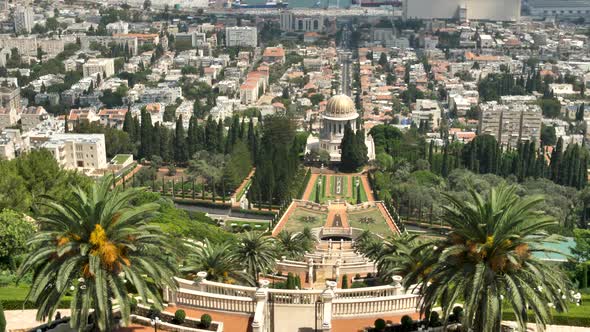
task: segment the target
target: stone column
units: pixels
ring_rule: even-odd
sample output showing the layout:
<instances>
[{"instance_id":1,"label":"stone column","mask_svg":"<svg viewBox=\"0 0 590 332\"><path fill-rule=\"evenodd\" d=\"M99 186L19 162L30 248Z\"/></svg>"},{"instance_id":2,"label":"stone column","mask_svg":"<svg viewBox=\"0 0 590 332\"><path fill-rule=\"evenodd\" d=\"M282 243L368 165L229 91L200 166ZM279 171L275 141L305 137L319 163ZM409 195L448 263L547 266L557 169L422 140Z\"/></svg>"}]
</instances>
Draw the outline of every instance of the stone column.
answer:
<instances>
[{"instance_id":1,"label":"stone column","mask_svg":"<svg viewBox=\"0 0 590 332\"><path fill-rule=\"evenodd\" d=\"M253 332L264 332L266 327L264 327L266 320L266 307L268 295L268 286L270 282L267 280L261 280L259 284L260 284L260 288L257 289L255 295L256 303L256 307L254 317L251 326Z\"/></svg>"},{"instance_id":2,"label":"stone column","mask_svg":"<svg viewBox=\"0 0 590 332\"><path fill-rule=\"evenodd\" d=\"M334 271L335 279L338 280L340 276L340 269L342 262L342 260L340 259L338 259L335 264L334 267Z\"/></svg>"},{"instance_id":3,"label":"stone column","mask_svg":"<svg viewBox=\"0 0 590 332\"><path fill-rule=\"evenodd\" d=\"M321 329L324 332L331 332L332 310L332 301L335 296L334 289L337 284L335 281L326 281L326 288L322 294L321 293L321 297L323 304L323 319Z\"/></svg>"},{"instance_id":4,"label":"stone column","mask_svg":"<svg viewBox=\"0 0 590 332\"><path fill-rule=\"evenodd\" d=\"M398 275L391 276L393 281L392 285L395 289L394 290L394 295L402 295L403 291L403 287L402 287L401 283L403 279L402 277Z\"/></svg>"},{"instance_id":5,"label":"stone column","mask_svg":"<svg viewBox=\"0 0 590 332\"><path fill-rule=\"evenodd\" d=\"M341 239L340 242L340 249L342 250L344 246L343 247L344 243L344 239Z\"/></svg>"},{"instance_id":6,"label":"stone column","mask_svg":"<svg viewBox=\"0 0 590 332\"><path fill-rule=\"evenodd\" d=\"M200 291L205 292L206 292L206 286L205 281L206 283L207 272L203 271L201 271L197 273L197 278L196 283L198 284L199 288Z\"/></svg>"},{"instance_id":7,"label":"stone column","mask_svg":"<svg viewBox=\"0 0 590 332\"><path fill-rule=\"evenodd\" d=\"M309 284L313 286L314 281L313 278L313 267L314 263L313 258L309 258L308 263L308 276Z\"/></svg>"}]
</instances>

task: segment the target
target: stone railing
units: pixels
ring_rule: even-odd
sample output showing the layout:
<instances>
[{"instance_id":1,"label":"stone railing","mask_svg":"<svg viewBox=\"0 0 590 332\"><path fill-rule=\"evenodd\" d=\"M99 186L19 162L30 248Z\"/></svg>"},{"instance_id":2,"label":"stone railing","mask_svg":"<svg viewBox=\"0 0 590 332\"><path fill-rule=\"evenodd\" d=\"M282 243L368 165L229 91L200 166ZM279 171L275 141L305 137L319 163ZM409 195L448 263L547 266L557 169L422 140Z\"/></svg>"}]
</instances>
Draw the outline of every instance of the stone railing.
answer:
<instances>
[{"instance_id":1,"label":"stone railing","mask_svg":"<svg viewBox=\"0 0 590 332\"><path fill-rule=\"evenodd\" d=\"M339 227L321 227L320 232L320 237L331 236L344 236L351 237L352 235L352 228L348 227L347 228Z\"/></svg>"},{"instance_id":2,"label":"stone railing","mask_svg":"<svg viewBox=\"0 0 590 332\"><path fill-rule=\"evenodd\" d=\"M340 299L338 297L334 299L332 311L334 317L383 314L384 313L399 312L416 310L419 303L419 295L402 295L400 296L391 296L364 298L360 302L358 298Z\"/></svg>"},{"instance_id":3,"label":"stone railing","mask_svg":"<svg viewBox=\"0 0 590 332\"><path fill-rule=\"evenodd\" d=\"M273 303L273 308L284 315L302 315L306 317L312 312L321 319L321 332L331 331L332 318L359 315L380 317L386 314L404 313L416 310L420 301L420 296L405 292L401 285L401 277L395 275L393 285L352 289L337 289L335 281L326 281L326 289L299 290L269 289L269 280L260 280L260 287L249 287L223 284L206 280L207 272L198 272L196 281L176 278L179 288L175 291L168 289L164 292L164 297L170 304L246 314L253 318L251 326L253 332L265 332L270 320L269 311L269 303ZM323 305L317 307L318 302Z\"/></svg>"}]
</instances>

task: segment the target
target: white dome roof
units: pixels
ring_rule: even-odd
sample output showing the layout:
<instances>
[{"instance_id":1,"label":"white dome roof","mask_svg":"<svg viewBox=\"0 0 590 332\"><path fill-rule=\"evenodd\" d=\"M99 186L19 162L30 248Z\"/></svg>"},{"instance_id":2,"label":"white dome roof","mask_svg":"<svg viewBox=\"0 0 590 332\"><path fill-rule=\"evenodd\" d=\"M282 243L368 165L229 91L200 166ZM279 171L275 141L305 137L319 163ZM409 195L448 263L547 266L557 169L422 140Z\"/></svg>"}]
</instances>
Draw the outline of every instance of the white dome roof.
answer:
<instances>
[{"instance_id":1,"label":"white dome roof","mask_svg":"<svg viewBox=\"0 0 590 332\"><path fill-rule=\"evenodd\" d=\"M347 117L352 116L357 114L354 103L351 98L346 95L340 94L341 95L336 95L332 97L328 100L325 112L325 115L331 117Z\"/></svg>"}]
</instances>

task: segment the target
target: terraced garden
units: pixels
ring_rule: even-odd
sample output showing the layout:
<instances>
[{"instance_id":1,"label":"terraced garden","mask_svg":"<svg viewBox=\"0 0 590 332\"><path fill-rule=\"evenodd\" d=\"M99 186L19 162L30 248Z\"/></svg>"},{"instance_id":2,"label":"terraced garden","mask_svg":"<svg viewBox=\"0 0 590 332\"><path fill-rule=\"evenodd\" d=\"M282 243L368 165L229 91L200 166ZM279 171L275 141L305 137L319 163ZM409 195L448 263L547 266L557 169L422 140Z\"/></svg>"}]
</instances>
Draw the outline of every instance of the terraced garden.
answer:
<instances>
[{"instance_id":1,"label":"terraced garden","mask_svg":"<svg viewBox=\"0 0 590 332\"><path fill-rule=\"evenodd\" d=\"M380 235L385 236L392 235L391 230L384 217L381 213L378 208L368 208L370 209L361 210L353 212L348 212L348 221L351 227L365 230L369 230Z\"/></svg>"},{"instance_id":2,"label":"terraced garden","mask_svg":"<svg viewBox=\"0 0 590 332\"><path fill-rule=\"evenodd\" d=\"M313 185L313 188L309 200L319 203L325 203L330 200L341 199L345 200L351 204L357 204L359 201L357 198L360 194L360 202L364 202L368 201L365 189L362 184L360 176L334 175L320 175Z\"/></svg>"},{"instance_id":3,"label":"terraced garden","mask_svg":"<svg viewBox=\"0 0 590 332\"><path fill-rule=\"evenodd\" d=\"M316 228L324 226L327 216L326 212L315 211L311 211L306 209L298 208L290 215L288 221L283 229L293 232L298 232L304 229L305 227Z\"/></svg>"}]
</instances>

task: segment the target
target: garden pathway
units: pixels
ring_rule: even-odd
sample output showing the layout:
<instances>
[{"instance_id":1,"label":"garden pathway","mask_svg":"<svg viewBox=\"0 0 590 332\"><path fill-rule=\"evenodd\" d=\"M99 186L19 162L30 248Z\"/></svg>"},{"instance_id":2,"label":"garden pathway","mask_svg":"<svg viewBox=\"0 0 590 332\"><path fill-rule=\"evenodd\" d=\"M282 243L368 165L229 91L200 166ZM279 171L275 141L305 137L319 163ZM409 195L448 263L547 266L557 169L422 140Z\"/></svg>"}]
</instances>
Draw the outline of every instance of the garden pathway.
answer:
<instances>
[{"instance_id":1,"label":"garden pathway","mask_svg":"<svg viewBox=\"0 0 590 332\"><path fill-rule=\"evenodd\" d=\"M247 176L238 187L232 195L230 199L231 199L232 203L232 207L240 207L240 201L237 196L242 192L245 186L249 183L250 179L254 176L255 171L254 167Z\"/></svg>"},{"instance_id":2,"label":"garden pathway","mask_svg":"<svg viewBox=\"0 0 590 332\"><path fill-rule=\"evenodd\" d=\"M319 174L312 173L309 180L307 184L307 186L302 197L302 200L310 200L311 193L312 193Z\"/></svg>"},{"instance_id":3,"label":"garden pathway","mask_svg":"<svg viewBox=\"0 0 590 332\"><path fill-rule=\"evenodd\" d=\"M366 174L363 174L359 177L361 177L362 184L364 188L365 192L367 196L367 200L370 202L375 201L375 196L374 198L373 192L369 183L368 178Z\"/></svg>"},{"instance_id":4,"label":"garden pathway","mask_svg":"<svg viewBox=\"0 0 590 332\"><path fill-rule=\"evenodd\" d=\"M328 207L328 214L326 222L325 227L336 227L349 228L350 226L348 222L347 214L346 209L346 205L342 204L333 204L329 206ZM334 220L337 214L340 214L341 224L340 226L334 225Z\"/></svg>"}]
</instances>

